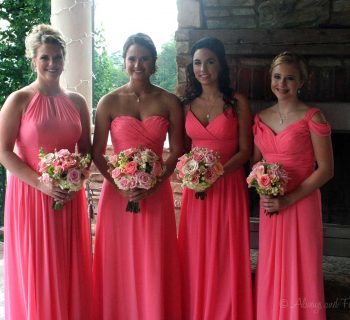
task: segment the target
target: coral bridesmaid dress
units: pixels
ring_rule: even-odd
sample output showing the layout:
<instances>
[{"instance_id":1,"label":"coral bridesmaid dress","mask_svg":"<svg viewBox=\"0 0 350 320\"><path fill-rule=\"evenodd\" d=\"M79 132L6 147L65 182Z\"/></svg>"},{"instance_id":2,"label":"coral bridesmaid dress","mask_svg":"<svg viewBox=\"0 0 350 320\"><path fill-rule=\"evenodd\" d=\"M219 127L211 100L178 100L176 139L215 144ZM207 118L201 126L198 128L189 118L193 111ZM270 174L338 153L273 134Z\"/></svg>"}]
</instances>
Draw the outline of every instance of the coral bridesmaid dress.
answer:
<instances>
[{"instance_id":1,"label":"coral bridesmaid dress","mask_svg":"<svg viewBox=\"0 0 350 320\"><path fill-rule=\"evenodd\" d=\"M320 191L316 190L301 200L269 218L260 209L259 254L255 286L256 312L258 320L320 320L325 319L323 277L322 266L323 242L321 204ZM279 133L276 134L256 116L254 128L255 143L260 150L265 160L269 162L281 162L292 179L288 182L288 190L291 191L295 188L312 173L315 167L315 158L310 135L310 131L318 135L330 135L331 131L329 124L318 124L312 120L313 115L320 110L311 107L303 119L292 124Z\"/></svg>"},{"instance_id":2,"label":"coral bridesmaid dress","mask_svg":"<svg viewBox=\"0 0 350 320\"><path fill-rule=\"evenodd\" d=\"M55 211L51 208L53 199L18 179L14 175L9 175L5 203L5 246L4 250L5 262L5 318L9 320L41 320L45 319L56 320L82 320L91 319L90 307L91 303L91 268L90 239L84 190L77 193L73 200L65 204L61 211ZM68 98L62 93L58 96L48 97L37 92L30 103L22 118L16 143L16 154L34 170L38 170L38 153L41 146L47 152L64 148L73 152L82 132L79 113Z\"/></svg>"},{"instance_id":3,"label":"coral bridesmaid dress","mask_svg":"<svg viewBox=\"0 0 350 320\"><path fill-rule=\"evenodd\" d=\"M136 214L125 211L127 204L127 198L121 196L117 188L107 181L104 182L98 209L93 271L97 320L181 320L179 266L176 241L176 229L174 207L171 187L169 181L165 180L153 194L139 202L141 211ZM112 121L110 130L114 152L118 153L125 149L142 145L152 149L161 157L164 143L169 124L167 119L160 116L152 116L142 121L130 116L118 116Z\"/></svg>"},{"instance_id":4,"label":"coral bridesmaid dress","mask_svg":"<svg viewBox=\"0 0 350 320\"><path fill-rule=\"evenodd\" d=\"M251 274L250 261L249 216L247 189L243 167L218 179L208 191L205 200L196 199L194 190L184 189L179 232L179 243L182 281L183 289L183 311L185 320L251 320L253 315ZM238 151L238 120L231 108L214 118L205 128L190 110L187 114L186 121L186 133L192 140L192 147L205 147L220 152L223 165Z\"/></svg>"}]
</instances>

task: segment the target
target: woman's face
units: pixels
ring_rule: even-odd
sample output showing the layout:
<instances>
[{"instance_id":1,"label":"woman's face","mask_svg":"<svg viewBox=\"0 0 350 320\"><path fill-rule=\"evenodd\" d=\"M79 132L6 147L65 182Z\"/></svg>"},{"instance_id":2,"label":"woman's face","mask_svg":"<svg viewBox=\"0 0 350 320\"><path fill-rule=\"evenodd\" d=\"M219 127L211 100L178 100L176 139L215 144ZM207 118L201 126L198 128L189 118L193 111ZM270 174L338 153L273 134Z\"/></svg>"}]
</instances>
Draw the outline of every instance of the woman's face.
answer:
<instances>
[{"instance_id":1,"label":"woman's face","mask_svg":"<svg viewBox=\"0 0 350 320\"><path fill-rule=\"evenodd\" d=\"M126 71L131 79L137 80L148 79L155 71L155 62L154 58L149 50L143 46L136 44L132 44L128 49L126 53L125 62L125 67Z\"/></svg>"},{"instance_id":2,"label":"woman's face","mask_svg":"<svg viewBox=\"0 0 350 320\"><path fill-rule=\"evenodd\" d=\"M203 85L218 84L221 67L218 59L215 53L208 49L203 48L195 51L193 58L193 68L194 74L197 80Z\"/></svg>"},{"instance_id":3,"label":"woman's face","mask_svg":"<svg viewBox=\"0 0 350 320\"><path fill-rule=\"evenodd\" d=\"M64 63L64 58L62 49L58 45L54 44L44 44L37 48L36 56L32 58L32 62L35 69L37 73L37 77L47 81L58 80L63 71Z\"/></svg>"},{"instance_id":4,"label":"woman's face","mask_svg":"<svg viewBox=\"0 0 350 320\"><path fill-rule=\"evenodd\" d=\"M290 64L284 63L280 64L273 68L271 76L271 89L275 96L279 99L296 98L298 94L298 90L304 85L300 78L300 72L298 68L297 68L295 64Z\"/></svg>"}]
</instances>

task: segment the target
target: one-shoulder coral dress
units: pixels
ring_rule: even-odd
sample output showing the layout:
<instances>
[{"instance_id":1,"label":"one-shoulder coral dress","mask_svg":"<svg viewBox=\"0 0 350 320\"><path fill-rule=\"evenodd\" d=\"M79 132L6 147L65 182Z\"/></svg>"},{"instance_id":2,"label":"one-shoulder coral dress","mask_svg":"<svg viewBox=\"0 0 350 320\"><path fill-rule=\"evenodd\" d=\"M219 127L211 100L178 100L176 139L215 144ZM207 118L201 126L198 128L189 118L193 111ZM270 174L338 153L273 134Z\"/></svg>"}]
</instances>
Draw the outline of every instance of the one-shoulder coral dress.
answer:
<instances>
[{"instance_id":1,"label":"one-shoulder coral dress","mask_svg":"<svg viewBox=\"0 0 350 320\"><path fill-rule=\"evenodd\" d=\"M97 319L110 320L181 320L179 266L177 250L175 214L171 187L168 179L163 181L154 193L139 202L141 212L137 213L126 212L127 198L123 197L115 187L107 181L104 182L99 203L97 221L93 269L95 301ZM154 115L142 121L136 118L128 116L118 116L112 121L110 129L114 153L133 147L144 146L149 148L162 157L164 143L169 124L168 120L162 116Z\"/></svg>"},{"instance_id":2,"label":"one-shoulder coral dress","mask_svg":"<svg viewBox=\"0 0 350 320\"><path fill-rule=\"evenodd\" d=\"M320 192L317 190L272 217L267 216L261 208L260 213L259 242L259 252L255 288L256 320L325 320L324 295L322 266L323 244L322 220ZM315 159L310 132L322 136L331 135L331 130L328 123L320 124L312 120L313 115L320 111L316 108L310 108L303 119L293 123L278 134L274 133L257 115L255 119L254 131L255 143L261 152L264 159L269 162L279 162L283 164L290 177L288 184L288 191L292 191L315 170Z\"/></svg>"},{"instance_id":3,"label":"one-shoulder coral dress","mask_svg":"<svg viewBox=\"0 0 350 320\"><path fill-rule=\"evenodd\" d=\"M249 213L247 189L243 167L226 175L218 180L206 192L205 200L196 199L194 190L184 189L179 230L179 246L181 269L183 301L183 320L211 320L215 319L226 320L251 320L253 315L251 271L250 262ZM232 109L229 108L211 121L205 128L190 109L187 114L185 126L187 134L192 139L192 147L206 147L220 153L221 157L220 161L224 164L238 151L238 120Z\"/></svg>"},{"instance_id":4,"label":"one-shoulder coral dress","mask_svg":"<svg viewBox=\"0 0 350 320\"><path fill-rule=\"evenodd\" d=\"M5 318L9 320L41 320L45 319L56 320L82 320L91 319L91 269L90 238L85 195L83 190L77 193L71 202L66 203L61 211L53 211L52 206L53 199L10 174L8 180L5 203L5 245L4 249L5 273ZM38 172L38 154L41 147L47 152L62 149L68 149L73 152L82 132L79 112L63 92L58 96L49 97L37 92L28 106L22 117L16 142L16 152L23 161L34 170Z\"/></svg>"}]
</instances>

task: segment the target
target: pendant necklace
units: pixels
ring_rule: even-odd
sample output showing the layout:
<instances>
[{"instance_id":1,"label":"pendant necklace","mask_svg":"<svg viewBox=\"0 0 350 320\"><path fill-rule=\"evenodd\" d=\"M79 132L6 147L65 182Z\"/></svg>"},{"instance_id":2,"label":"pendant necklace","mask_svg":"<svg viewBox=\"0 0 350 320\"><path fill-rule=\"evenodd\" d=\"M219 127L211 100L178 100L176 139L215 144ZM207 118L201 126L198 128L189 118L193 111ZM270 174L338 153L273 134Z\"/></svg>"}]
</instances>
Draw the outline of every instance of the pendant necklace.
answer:
<instances>
[{"instance_id":1,"label":"pendant necklace","mask_svg":"<svg viewBox=\"0 0 350 320\"><path fill-rule=\"evenodd\" d=\"M139 103L140 101L140 96L138 95L134 92L133 91L133 96L134 94L136 98L136 102Z\"/></svg>"},{"instance_id":2,"label":"pendant necklace","mask_svg":"<svg viewBox=\"0 0 350 320\"><path fill-rule=\"evenodd\" d=\"M139 103L140 101L140 99L141 95L139 95L133 90L131 85L129 83L128 87L131 92L131 96L132 95L136 97L136 102Z\"/></svg>"},{"instance_id":3,"label":"pendant necklace","mask_svg":"<svg viewBox=\"0 0 350 320\"><path fill-rule=\"evenodd\" d=\"M292 112L287 112L286 114L282 114L280 110L279 105L277 105L277 108L280 120L279 119L279 124L282 125L283 125L284 121L288 119L288 114Z\"/></svg>"},{"instance_id":4,"label":"pendant necklace","mask_svg":"<svg viewBox=\"0 0 350 320\"><path fill-rule=\"evenodd\" d=\"M208 109L207 107L207 111L206 118L209 123L210 118L210 114L214 106L212 104L211 107L210 105Z\"/></svg>"},{"instance_id":5,"label":"pendant necklace","mask_svg":"<svg viewBox=\"0 0 350 320\"><path fill-rule=\"evenodd\" d=\"M286 121L288 119L288 115L291 113L293 113L296 111L290 111L285 113L287 114L282 114L282 113L278 104L277 103L277 108L278 114L280 118L280 122L279 120L280 125L283 125L284 121Z\"/></svg>"}]
</instances>

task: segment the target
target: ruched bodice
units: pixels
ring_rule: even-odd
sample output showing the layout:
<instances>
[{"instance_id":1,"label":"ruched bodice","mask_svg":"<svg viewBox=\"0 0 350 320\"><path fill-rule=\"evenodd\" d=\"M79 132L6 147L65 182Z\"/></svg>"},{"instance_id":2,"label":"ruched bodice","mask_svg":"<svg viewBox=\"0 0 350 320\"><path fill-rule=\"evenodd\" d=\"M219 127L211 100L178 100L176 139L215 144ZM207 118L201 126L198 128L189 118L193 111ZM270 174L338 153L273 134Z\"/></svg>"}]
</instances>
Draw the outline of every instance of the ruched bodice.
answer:
<instances>
[{"instance_id":1,"label":"ruched bodice","mask_svg":"<svg viewBox=\"0 0 350 320\"><path fill-rule=\"evenodd\" d=\"M315 190L303 198L287 207L271 217L266 215L263 208L260 208L259 241L259 254L255 284L256 320L325 320L322 266L322 220L320 194L319 190ZM320 110L316 108L310 108L303 118L293 123L277 134L260 119L259 115L255 116L254 133L254 140L264 159L269 162L279 162L283 164L290 177L287 188L287 192L291 192L313 173L316 162L312 140L311 133L320 136L330 135L331 131L329 124L320 124L312 120L313 115ZM302 304L307 304L306 309Z\"/></svg>"},{"instance_id":2,"label":"ruched bodice","mask_svg":"<svg viewBox=\"0 0 350 320\"><path fill-rule=\"evenodd\" d=\"M176 244L176 231L175 216L171 186L169 180L165 179L152 194L139 201L141 211L137 214L126 212L127 198L122 196L116 188L105 179L99 202L96 230L96 235L94 259L94 279L96 319L112 320L116 319L131 320L135 319L154 320L176 320L181 319L180 312L179 268ZM118 153L123 150L140 146L144 146L151 149L161 157L169 123L167 119L158 115L151 116L143 120L126 115L117 117L111 122L110 130L114 153Z\"/></svg>"},{"instance_id":3,"label":"ruched bodice","mask_svg":"<svg viewBox=\"0 0 350 320\"><path fill-rule=\"evenodd\" d=\"M62 93L60 95L50 97L37 92L26 109L21 121L19 133L16 142L16 152L32 169L37 170L38 160L38 152L41 147L47 152L64 148L74 152L75 146L79 139L82 131L79 112L73 105L71 101Z\"/></svg>"},{"instance_id":4,"label":"ruched bodice","mask_svg":"<svg viewBox=\"0 0 350 320\"><path fill-rule=\"evenodd\" d=\"M249 252L249 213L247 191L243 167L226 174L215 182L206 192L205 200L196 200L195 191L185 188L183 193L179 231L179 245L183 294L183 320L204 319L242 319L249 320L253 319L251 272ZM192 147L205 147L217 151L220 155L220 161L224 164L238 152L238 120L232 108L230 108L221 113L206 126L201 123L190 109L187 114L185 125L187 135L192 139Z\"/></svg>"},{"instance_id":5,"label":"ruched bodice","mask_svg":"<svg viewBox=\"0 0 350 320\"><path fill-rule=\"evenodd\" d=\"M114 152L118 153L122 150L142 145L148 147L161 156L165 139L169 124L168 120L162 116L154 115L142 120L129 116L119 116L114 119L111 124L111 136Z\"/></svg>"},{"instance_id":6,"label":"ruched bodice","mask_svg":"<svg viewBox=\"0 0 350 320\"><path fill-rule=\"evenodd\" d=\"M311 108L301 120L293 123L277 134L263 122L261 120L258 115L255 118L254 133L255 139L255 143L263 155L264 159L269 162L279 162L283 164L291 179L288 184L288 191L292 190L314 171L315 167L315 159L310 132L311 130L320 135L330 135L330 129L329 124L322 124L314 122L311 118L319 110L315 108Z\"/></svg>"},{"instance_id":7,"label":"ruched bodice","mask_svg":"<svg viewBox=\"0 0 350 320\"><path fill-rule=\"evenodd\" d=\"M237 119L234 115L232 108L230 108L221 113L206 126L203 125L196 117L191 110L188 111L185 124L187 135L191 138L193 147L199 146L208 148L219 152L221 156L221 162L224 163L236 153L238 149L238 123Z\"/></svg>"}]
</instances>

